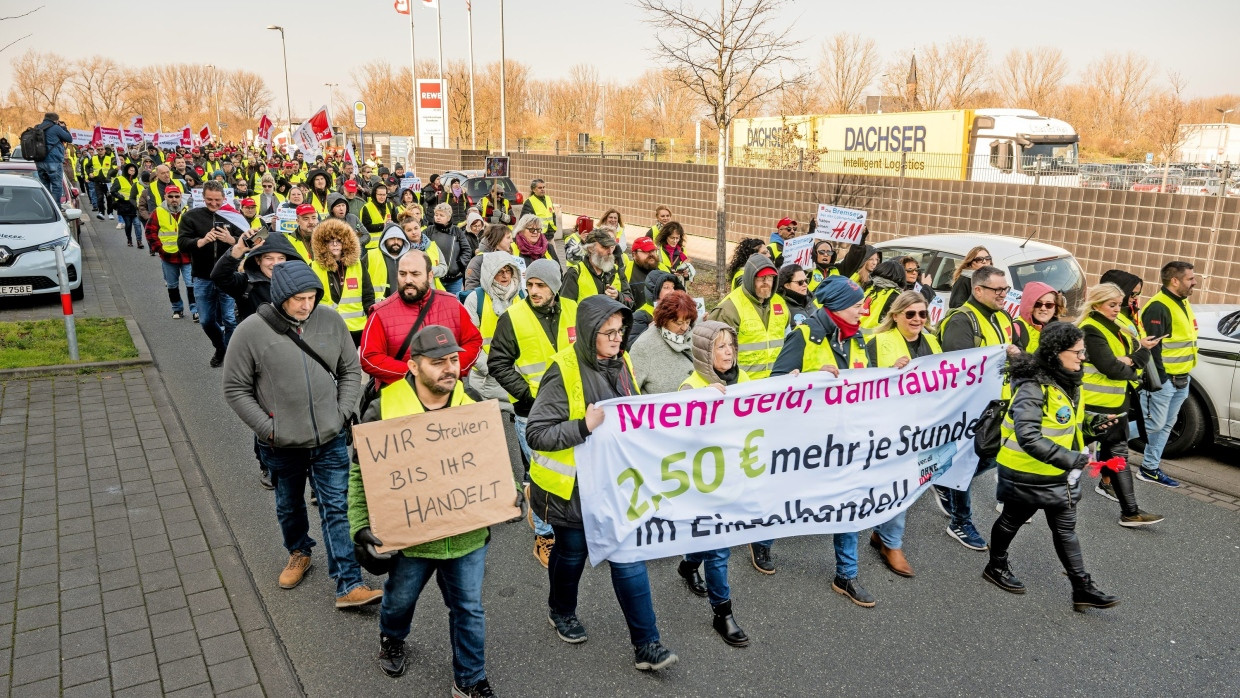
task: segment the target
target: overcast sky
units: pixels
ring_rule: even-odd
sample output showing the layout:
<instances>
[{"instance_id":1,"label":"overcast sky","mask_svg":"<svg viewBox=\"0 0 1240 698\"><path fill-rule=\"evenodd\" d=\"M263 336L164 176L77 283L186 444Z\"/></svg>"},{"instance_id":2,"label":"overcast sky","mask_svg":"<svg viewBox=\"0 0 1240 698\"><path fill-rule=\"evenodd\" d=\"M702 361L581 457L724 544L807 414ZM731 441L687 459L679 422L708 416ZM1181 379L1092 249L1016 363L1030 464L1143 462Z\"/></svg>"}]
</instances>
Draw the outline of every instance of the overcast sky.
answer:
<instances>
[{"instance_id":1,"label":"overcast sky","mask_svg":"<svg viewBox=\"0 0 1240 698\"><path fill-rule=\"evenodd\" d=\"M264 29L269 23L286 27L293 113L327 101L326 83L340 83L341 97L354 98L350 68L379 57L403 66L409 64L409 17L395 13L392 0L208 0L185 3L128 3L111 0L0 0L3 15L13 15L45 3L45 8L24 19L0 22L0 46L29 32L34 34L0 54L0 87L11 83L11 59L31 48L57 52L71 59L102 53L128 65L194 60L256 71L264 77L275 96L282 94L283 78L279 33ZM1012 48L1051 45L1065 51L1075 80L1088 63L1109 51L1138 51L1155 62L1160 86L1171 69L1188 79L1191 96L1240 92L1240 0L1044 0L994 3L948 0L886 0L880 3L801 0L790 3L786 19L805 42L802 52L807 61L815 60L823 37L843 30L875 38L885 59L904 48L944 41L959 35L985 37L995 64ZM508 57L532 65L535 77L563 77L573 63L592 63L605 80L625 81L656 65L653 37L640 12L629 0L507 0L505 7ZM475 63L499 60L499 0L473 0ZM465 0L441 0L444 61L468 58ZM437 57L435 10L414 7L418 60ZM714 2L695 1L699 7L715 7Z\"/></svg>"}]
</instances>

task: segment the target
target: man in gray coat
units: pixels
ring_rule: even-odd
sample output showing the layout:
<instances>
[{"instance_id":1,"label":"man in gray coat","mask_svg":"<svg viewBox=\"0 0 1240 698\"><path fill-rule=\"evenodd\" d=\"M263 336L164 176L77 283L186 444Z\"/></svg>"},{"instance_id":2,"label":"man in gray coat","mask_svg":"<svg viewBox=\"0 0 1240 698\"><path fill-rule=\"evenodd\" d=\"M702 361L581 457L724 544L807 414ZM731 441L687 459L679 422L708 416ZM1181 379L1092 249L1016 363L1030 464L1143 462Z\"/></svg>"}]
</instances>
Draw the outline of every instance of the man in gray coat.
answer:
<instances>
[{"instance_id":1,"label":"man in gray coat","mask_svg":"<svg viewBox=\"0 0 1240 698\"><path fill-rule=\"evenodd\" d=\"M330 576L335 580L337 609L379 603L383 592L366 587L354 556L347 515L347 494L350 460L347 444L348 427L357 416L361 394L361 371L358 355L344 321L333 309L319 306L324 290L317 276L304 262L293 260L274 266L270 283L271 304L263 304L237 328L224 360L224 395L231 408L256 435L259 460L271 474L276 489L276 512L289 560L278 581L287 590L298 585L311 565L311 540L305 504L306 478L314 480Z\"/></svg>"}]
</instances>

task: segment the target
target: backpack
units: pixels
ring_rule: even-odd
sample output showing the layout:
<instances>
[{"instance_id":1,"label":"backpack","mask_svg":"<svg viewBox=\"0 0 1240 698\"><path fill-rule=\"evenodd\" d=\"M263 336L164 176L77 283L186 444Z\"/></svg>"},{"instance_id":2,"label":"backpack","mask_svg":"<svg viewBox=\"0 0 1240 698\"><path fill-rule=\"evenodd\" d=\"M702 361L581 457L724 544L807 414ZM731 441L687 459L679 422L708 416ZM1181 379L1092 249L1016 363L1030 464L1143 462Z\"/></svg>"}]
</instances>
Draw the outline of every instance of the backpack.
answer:
<instances>
[{"instance_id":1,"label":"backpack","mask_svg":"<svg viewBox=\"0 0 1240 698\"><path fill-rule=\"evenodd\" d=\"M1009 407L1009 401L998 399L991 401L983 411L977 422L974 441L974 452L981 459L995 458L1001 449L1002 441L1002 423Z\"/></svg>"},{"instance_id":2,"label":"backpack","mask_svg":"<svg viewBox=\"0 0 1240 698\"><path fill-rule=\"evenodd\" d=\"M20 136L20 145L23 158L28 161L42 161L46 159L49 153L45 133L46 127L40 124L23 130Z\"/></svg>"}]
</instances>

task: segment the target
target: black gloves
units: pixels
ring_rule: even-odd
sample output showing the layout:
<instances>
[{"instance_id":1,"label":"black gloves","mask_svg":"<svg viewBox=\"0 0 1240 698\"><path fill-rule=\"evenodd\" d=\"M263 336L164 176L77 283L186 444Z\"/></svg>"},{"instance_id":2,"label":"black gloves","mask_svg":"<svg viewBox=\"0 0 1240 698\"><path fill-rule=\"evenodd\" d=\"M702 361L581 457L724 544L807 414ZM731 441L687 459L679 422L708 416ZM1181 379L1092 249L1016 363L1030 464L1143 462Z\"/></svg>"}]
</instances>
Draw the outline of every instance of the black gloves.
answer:
<instances>
[{"instance_id":1,"label":"black gloves","mask_svg":"<svg viewBox=\"0 0 1240 698\"><path fill-rule=\"evenodd\" d=\"M520 509L520 514L516 517L507 521L506 523L514 523L522 521L527 517L529 510L529 504L525 497L522 489L518 488L516 491L516 498L514 504L516 506Z\"/></svg>"},{"instance_id":2,"label":"black gloves","mask_svg":"<svg viewBox=\"0 0 1240 698\"><path fill-rule=\"evenodd\" d=\"M354 536L354 550L355 558L362 567L372 574L383 575L390 571L392 564L392 559L400 551L392 551L379 554L375 548L383 546L383 542L374 535L371 528L367 526L359 530Z\"/></svg>"}]
</instances>

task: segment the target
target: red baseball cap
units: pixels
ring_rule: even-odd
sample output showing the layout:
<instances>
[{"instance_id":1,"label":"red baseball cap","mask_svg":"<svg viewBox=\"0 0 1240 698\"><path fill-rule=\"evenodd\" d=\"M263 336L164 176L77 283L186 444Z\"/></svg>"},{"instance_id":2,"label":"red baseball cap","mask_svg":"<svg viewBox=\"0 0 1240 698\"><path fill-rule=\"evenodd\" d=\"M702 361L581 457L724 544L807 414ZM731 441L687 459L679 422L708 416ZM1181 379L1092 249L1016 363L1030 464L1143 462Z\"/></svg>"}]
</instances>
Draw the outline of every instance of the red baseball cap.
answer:
<instances>
[{"instance_id":1,"label":"red baseball cap","mask_svg":"<svg viewBox=\"0 0 1240 698\"><path fill-rule=\"evenodd\" d=\"M195 147L191 149L191 153L194 154L200 154L200 149L196 147Z\"/></svg>"},{"instance_id":2,"label":"red baseball cap","mask_svg":"<svg viewBox=\"0 0 1240 698\"><path fill-rule=\"evenodd\" d=\"M576 221L576 230L579 234L583 235L590 232L594 229L594 224L593 219L588 216L579 216Z\"/></svg>"},{"instance_id":3,"label":"red baseball cap","mask_svg":"<svg viewBox=\"0 0 1240 698\"><path fill-rule=\"evenodd\" d=\"M204 174L204 170L203 168L199 166L200 167L195 167L195 172L200 175Z\"/></svg>"},{"instance_id":4,"label":"red baseball cap","mask_svg":"<svg viewBox=\"0 0 1240 698\"><path fill-rule=\"evenodd\" d=\"M755 278L759 278L767 276L775 275L778 273L774 267L765 267L757 271Z\"/></svg>"},{"instance_id":5,"label":"red baseball cap","mask_svg":"<svg viewBox=\"0 0 1240 698\"><path fill-rule=\"evenodd\" d=\"M782 228L788 226L796 226L797 222L794 220L786 217L779 220L777 224L777 228Z\"/></svg>"},{"instance_id":6,"label":"red baseball cap","mask_svg":"<svg viewBox=\"0 0 1240 698\"><path fill-rule=\"evenodd\" d=\"M299 217L305 215L314 214L318 214L313 205L303 203L296 208L296 215Z\"/></svg>"},{"instance_id":7,"label":"red baseball cap","mask_svg":"<svg viewBox=\"0 0 1240 698\"><path fill-rule=\"evenodd\" d=\"M254 199L247 197L242 200L240 204L243 207L256 207L256 203Z\"/></svg>"},{"instance_id":8,"label":"red baseball cap","mask_svg":"<svg viewBox=\"0 0 1240 698\"><path fill-rule=\"evenodd\" d=\"M172 193L172 192L181 193L180 187L174 184L171 184L165 187L165 194Z\"/></svg>"},{"instance_id":9,"label":"red baseball cap","mask_svg":"<svg viewBox=\"0 0 1240 698\"><path fill-rule=\"evenodd\" d=\"M654 252L656 249L656 245L653 239L647 236L643 236L634 240L632 244L632 249L636 251L649 252Z\"/></svg>"},{"instance_id":10,"label":"red baseball cap","mask_svg":"<svg viewBox=\"0 0 1240 698\"><path fill-rule=\"evenodd\" d=\"M352 180L346 180L343 185L343 189L351 193L355 193L358 188L356 181Z\"/></svg>"}]
</instances>

